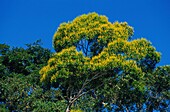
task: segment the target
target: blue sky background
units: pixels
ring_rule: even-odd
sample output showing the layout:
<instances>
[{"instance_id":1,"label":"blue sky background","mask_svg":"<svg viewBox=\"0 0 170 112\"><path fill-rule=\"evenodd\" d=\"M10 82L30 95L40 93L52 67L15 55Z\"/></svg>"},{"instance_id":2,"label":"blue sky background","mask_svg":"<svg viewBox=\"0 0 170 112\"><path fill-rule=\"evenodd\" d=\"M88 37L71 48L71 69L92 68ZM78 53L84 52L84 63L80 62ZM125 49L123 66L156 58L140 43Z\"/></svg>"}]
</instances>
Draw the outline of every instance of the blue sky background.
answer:
<instances>
[{"instance_id":1,"label":"blue sky background","mask_svg":"<svg viewBox=\"0 0 170 112\"><path fill-rule=\"evenodd\" d=\"M99 14L106 15L111 23L117 21L122 22L126 21L130 26L134 27L135 32L133 37L134 39L144 37L148 40L152 42L153 46L155 46L157 50L162 53L162 58L159 64L160 65L170 64L170 20L170 1L166 0L0 0L0 43L5 43L11 46L15 46L24 47L25 44L33 42L39 39L41 39L43 43L43 46L52 50L53 50L52 43L52 39L53 35L60 23L65 22L71 21L76 17L82 14L92 12L96 12Z\"/></svg>"}]
</instances>

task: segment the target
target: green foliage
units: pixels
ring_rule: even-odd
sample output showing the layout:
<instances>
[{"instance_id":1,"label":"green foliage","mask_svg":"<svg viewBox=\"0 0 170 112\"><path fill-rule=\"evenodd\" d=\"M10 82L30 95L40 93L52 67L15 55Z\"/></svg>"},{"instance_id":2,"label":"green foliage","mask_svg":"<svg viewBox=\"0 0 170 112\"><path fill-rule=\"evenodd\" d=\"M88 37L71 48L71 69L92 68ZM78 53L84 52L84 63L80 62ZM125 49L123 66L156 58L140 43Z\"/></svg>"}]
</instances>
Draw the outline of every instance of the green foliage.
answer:
<instances>
[{"instance_id":1,"label":"green foliage","mask_svg":"<svg viewBox=\"0 0 170 112\"><path fill-rule=\"evenodd\" d=\"M0 75L1 76L0 83L0 102L4 103L0 105L2 110L1 111L12 111L32 111L40 107L34 107L36 103L35 102L39 100L43 102L47 102L49 101L54 102L51 100L57 96L52 94L55 93L51 90L42 88L41 84L39 82L39 71L41 67L45 65L51 54L50 50L44 48L40 46L40 41L36 41L35 43L31 44L27 44L27 48L26 49L22 48L14 48L10 49L8 45L3 44L1 51L0 61L0 67L1 65L0 72L1 70ZM48 103L51 104L53 103Z\"/></svg>"},{"instance_id":2,"label":"green foliage","mask_svg":"<svg viewBox=\"0 0 170 112\"><path fill-rule=\"evenodd\" d=\"M9 112L9 110L4 106L6 105L2 104L0 106L0 112Z\"/></svg>"},{"instance_id":3,"label":"green foliage","mask_svg":"<svg viewBox=\"0 0 170 112\"><path fill-rule=\"evenodd\" d=\"M49 101L45 101L37 100L39 101L35 101L33 105L33 112L61 112L63 110L64 112L66 105L66 103L61 101L55 102Z\"/></svg>"},{"instance_id":4,"label":"green foliage","mask_svg":"<svg viewBox=\"0 0 170 112\"><path fill-rule=\"evenodd\" d=\"M4 79L2 81L2 79L0 80L1 94L2 94L1 97L6 104L8 108L12 111L13 110L21 110L26 111L28 106L29 107L30 107L30 103L32 103L28 100L29 98L29 93L31 88L34 88L36 90L35 88L37 87L33 87L33 86L26 77L21 74L10 74L10 76L2 78Z\"/></svg>"},{"instance_id":5,"label":"green foliage","mask_svg":"<svg viewBox=\"0 0 170 112\"><path fill-rule=\"evenodd\" d=\"M40 45L40 41L38 41L32 44L27 44L27 49L21 48L13 48L10 50L8 49L7 51L6 49L2 50L3 52L4 50L7 52L4 54L2 54L1 59L2 61L3 59L2 64L4 67L5 65L7 69L11 74L11 72L20 73L24 74L25 75L32 73L34 70L38 69L49 59L50 55L50 51L47 49L41 47Z\"/></svg>"},{"instance_id":6,"label":"green foliage","mask_svg":"<svg viewBox=\"0 0 170 112\"><path fill-rule=\"evenodd\" d=\"M11 47L5 44L0 44L0 55L2 55L6 54L6 53L9 49Z\"/></svg>"},{"instance_id":7,"label":"green foliage","mask_svg":"<svg viewBox=\"0 0 170 112\"><path fill-rule=\"evenodd\" d=\"M153 111L155 108L155 110L166 111L166 109L170 104L169 100L170 98L170 65L166 65L168 66L163 66L157 67L153 73L153 75L149 75L149 77L146 77L146 83L148 84L147 88L148 86L147 94L148 92L147 97L147 110L149 111Z\"/></svg>"}]
</instances>

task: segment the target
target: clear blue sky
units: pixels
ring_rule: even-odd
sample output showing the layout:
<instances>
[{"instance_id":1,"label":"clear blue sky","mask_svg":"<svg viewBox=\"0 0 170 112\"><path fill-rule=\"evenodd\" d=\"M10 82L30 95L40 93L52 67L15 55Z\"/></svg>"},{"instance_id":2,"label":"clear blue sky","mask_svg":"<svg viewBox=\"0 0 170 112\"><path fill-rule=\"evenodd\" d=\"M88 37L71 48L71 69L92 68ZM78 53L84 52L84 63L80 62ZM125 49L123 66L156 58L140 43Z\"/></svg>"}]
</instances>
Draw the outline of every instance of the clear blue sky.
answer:
<instances>
[{"instance_id":1,"label":"clear blue sky","mask_svg":"<svg viewBox=\"0 0 170 112\"><path fill-rule=\"evenodd\" d=\"M73 20L77 16L86 13L92 12L96 12L100 14L108 16L110 22L118 21L123 22L125 21L129 23L129 25L133 26L135 31L133 39L144 37L151 41L158 51L162 53L162 57L161 61L159 65L170 64L170 5L170 1L166 0L0 0L0 43L5 43L11 46L19 46L23 47L27 43L31 43L39 39L42 39L43 45L44 47L49 48L53 51L52 44L52 39L53 35L60 23L69 21Z\"/></svg>"}]
</instances>

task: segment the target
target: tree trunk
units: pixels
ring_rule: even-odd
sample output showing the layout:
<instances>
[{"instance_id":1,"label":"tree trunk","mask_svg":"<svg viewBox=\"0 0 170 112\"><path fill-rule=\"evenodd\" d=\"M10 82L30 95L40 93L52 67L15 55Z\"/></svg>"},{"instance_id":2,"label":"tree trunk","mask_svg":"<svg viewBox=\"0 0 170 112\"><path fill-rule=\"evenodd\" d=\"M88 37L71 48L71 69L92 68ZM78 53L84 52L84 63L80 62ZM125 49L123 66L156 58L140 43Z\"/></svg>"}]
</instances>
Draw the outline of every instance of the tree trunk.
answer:
<instances>
[{"instance_id":1,"label":"tree trunk","mask_svg":"<svg viewBox=\"0 0 170 112\"><path fill-rule=\"evenodd\" d=\"M70 112L71 111L71 107L72 103L69 103L66 109L66 112Z\"/></svg>"},{"instance_id":2,"label":"tree trunk","mask_svg":"<svg viewBox=\"0 0 170 112\"><path fill-rule=\"evenodd\" d=\"M70 107L67 107L66 112L70 112Z\"/></svg>"}]
</instances>

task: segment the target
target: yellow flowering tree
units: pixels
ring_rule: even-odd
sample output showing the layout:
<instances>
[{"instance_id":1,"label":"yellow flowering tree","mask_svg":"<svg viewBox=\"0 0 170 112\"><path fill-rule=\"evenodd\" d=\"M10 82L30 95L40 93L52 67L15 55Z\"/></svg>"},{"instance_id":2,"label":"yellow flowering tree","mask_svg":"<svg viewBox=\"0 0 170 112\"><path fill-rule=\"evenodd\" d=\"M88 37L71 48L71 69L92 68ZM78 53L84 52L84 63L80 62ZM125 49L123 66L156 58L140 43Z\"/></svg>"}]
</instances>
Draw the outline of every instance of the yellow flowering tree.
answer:
<instances>
[{"instance_id":1,"label":"yellow flowering tree","mask_svg":"<svg viewBox=\"0 0 170 112\"><path fill-rule=\"evenodd\" d=\"M84 108L79 105L82 99L89 98L91 102L94 101L93 106L95 108L111 106L110 104L114 104L120 109L131 106L135 104L137 107L141 108L143 102L142 98L146 90L146 84L145 80L154 70L156 65L160 60L160 53L156 51L156 50L149 41L144 38L133 40L131 39L133 35L133 28L125 22L117 22L111 23L106 16L95 14L97 13L90 13L79 16L72 21L71 22L63 23L59 26L53 37L53 45L56 52L49 60L47 65L43 67L40 71L41 77L41 81L45 84L50 84L55 85L58 91L62 91L63 98L67 103L66 111L68 112L72 109L78 107L82 109Z\"/></svg>"}]
</instances>

